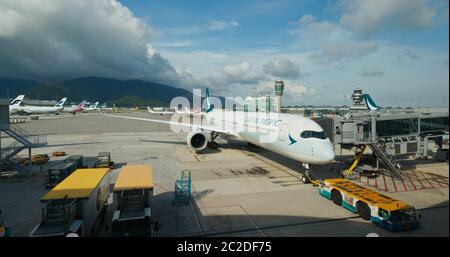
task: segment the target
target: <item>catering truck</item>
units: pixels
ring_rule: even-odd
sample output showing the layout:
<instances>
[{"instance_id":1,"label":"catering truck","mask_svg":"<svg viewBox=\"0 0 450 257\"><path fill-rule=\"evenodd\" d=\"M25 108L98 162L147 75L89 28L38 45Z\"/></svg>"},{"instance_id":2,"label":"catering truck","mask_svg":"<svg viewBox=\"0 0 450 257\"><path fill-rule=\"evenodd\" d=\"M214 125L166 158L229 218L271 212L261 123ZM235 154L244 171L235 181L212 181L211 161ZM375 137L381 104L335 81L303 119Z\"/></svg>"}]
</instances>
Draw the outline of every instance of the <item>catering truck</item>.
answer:
<instances>
[{"instance_id":1,"label":"catering truck","mask_svg":"<svg viewBox=\"0 0 450 257\"><path fill-rule=\"evenodd\" d=\"M34 228L30 234L33 237L54 237L77 236L83 237L92 235L96 232L95 229L101 220L106 215L106 211L110 189L109 168L96 168L92 169L78 169L66 178L40 199L46 204L42 209L42 222Z\"/></svg>"},{"instance_id":2,"label":"catering truck","mask_svg":"<svg viewBox=\"0 0 450 257\"><path fill-rule=\"evenodd\" d=\"M152 219L151 213L151 209L153 194L153 186L152 167L149 165L128 165L123 167L122 167L114 186L113 200L115 205L117 206L112 218L112 236L118 237L133 236L152 236L157 225Z\"/></svg>"},{"instance_id":3,"label":"catering truck","mask_svg":"<svg viewBox=\"0 0 450 257\"><path fill-rule=\"evenodd\" d=\"M420 227L420 215L417 216L415 208L401 201L379 193L375 191L366 188L344 179L326 179L313 181L313 185L318 186L319 193L324 197L334 202L334 204L341 206L354 213L357 213L363 220L369 220L375 224L393 232L398 231L412 230Z\"/></svg>"}]
</instances>

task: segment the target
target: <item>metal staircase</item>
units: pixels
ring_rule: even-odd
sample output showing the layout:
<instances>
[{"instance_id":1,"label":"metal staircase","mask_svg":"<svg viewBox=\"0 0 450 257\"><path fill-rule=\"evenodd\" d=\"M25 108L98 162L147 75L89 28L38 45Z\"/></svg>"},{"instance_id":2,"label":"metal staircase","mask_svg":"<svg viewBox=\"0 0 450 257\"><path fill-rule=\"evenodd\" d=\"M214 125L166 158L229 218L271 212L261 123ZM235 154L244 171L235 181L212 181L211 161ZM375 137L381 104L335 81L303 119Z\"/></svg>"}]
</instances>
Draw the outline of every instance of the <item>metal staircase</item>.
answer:
<instances>
[{"instance_id":1,"label":"metal staircase","mask_svg":"<svg viewBox=\"0 0 450 257\"><path fill-rule=\"evenodd\" d=\"M0 130L9 136L13 139L15 139L15 141L11 143L7 146L1 149L0 162L5 162L11 160L11 158L27 148L31 150L33 148L43 147L47 145L47 141L46 137L42 136L31 136L29 132L14 124L10 124L10 127Z\"/></svg>"},{"instance_id":2,"label":"metal staircase","mask_svg":"<svg viewBox=\"0 0 450 257\"><path fill-rule=\"evenodd\" d=\"M402 179L406 177L406 176L402 170L400 165L397 161L393 159L391 155L390 155L385 151L384 147L381 142L377 141L378 142L372 143L369 145L372 151L391 173L393 176Z\"/></svg>"}]
</instances>

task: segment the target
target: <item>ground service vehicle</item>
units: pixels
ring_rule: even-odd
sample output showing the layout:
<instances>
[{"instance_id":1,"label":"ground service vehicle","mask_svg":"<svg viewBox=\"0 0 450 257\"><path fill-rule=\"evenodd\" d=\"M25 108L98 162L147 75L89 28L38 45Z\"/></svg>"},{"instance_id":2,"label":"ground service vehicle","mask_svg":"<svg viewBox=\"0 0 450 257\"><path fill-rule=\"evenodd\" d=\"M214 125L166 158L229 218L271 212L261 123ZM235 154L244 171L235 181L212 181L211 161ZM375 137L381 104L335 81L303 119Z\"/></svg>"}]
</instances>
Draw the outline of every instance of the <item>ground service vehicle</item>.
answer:
<instances>
[{"instance_id":1,"label":"ground service vehicle","mask_svg":"<svg viewBox=\"0 0 450 257\"><path fill-rule=\"evenodd\" d=\"M62 162L66 163L70 163L73 162L77 163L77 168L82 168L83 166L83 156L81 155L72 155L68 157Z\"/></svg>"},{"instance_id":2,"label":"ground service vehicle","mask_svg":"<svg viewBox=\"0 0 450 257\"><path fill-rule=\"evenodd\" d=\"M95 167L100 168L113 168L114 166L114 162L111 161L111 154L108 152L99 152L97 156L97 162Z\"/></svg>"},{"instance_id":3,"label":"ground service vehicle","mask_svg":"<svg viewBox=\"0 0 450 257\"><path fill-rule=\"evenodd\" d=\"M400 231L417 229L420 225L420 215L417 219L415 208L403 202L363 187L344 179L328 179L321 181L315 181L314 183L318 188L319 193L326 198L331 200L337 205L342 206L354 213L358 213L363 220L369 220L382 227L391 231Z\"/></svg>"},{"instance_id":4,"label":"ground service vehicle","mask_svg":"<svg viewBox=\"0 0 450 257\"><path fill-rule=\"evenodd\" d=\"M94 234L96 226L105 215L108 201L110 187L109 168L96 168L92 169L79 169L75 171L40 199L47 204L42 209L42 220L40 224L34 228L30 234L33 237L63 237L68 235L87 236Z\"/></svg>"},{"instance_id":5,"label":"ground service vehicle","mask_svg":"<svg viewBox=\"0 0 450 257\"><path fill-rule=\"evenodd\" d=\"M48 169L48 174L47 179L46 188L52 188L62 181L73 172L78 168L78 166L77 162L62 162L64 163L60 163L53 166Z\"/></svg>"},{"instance_id":6,"label":"ground service vehicle","mask_svg":"<svg viewBox=\"0 0 450 257\"><path fill-rule=\"evenodd\" d=\"M114 203L117 207L114 213L112 223L112 235L120 237L127 236L152 236L154 231L154 224L151 214L151 203L153 196L153 186L152 167L149 165L130 165L122 167L122 168L117 178L114 188Z\"/></svg>"}]
</instances>

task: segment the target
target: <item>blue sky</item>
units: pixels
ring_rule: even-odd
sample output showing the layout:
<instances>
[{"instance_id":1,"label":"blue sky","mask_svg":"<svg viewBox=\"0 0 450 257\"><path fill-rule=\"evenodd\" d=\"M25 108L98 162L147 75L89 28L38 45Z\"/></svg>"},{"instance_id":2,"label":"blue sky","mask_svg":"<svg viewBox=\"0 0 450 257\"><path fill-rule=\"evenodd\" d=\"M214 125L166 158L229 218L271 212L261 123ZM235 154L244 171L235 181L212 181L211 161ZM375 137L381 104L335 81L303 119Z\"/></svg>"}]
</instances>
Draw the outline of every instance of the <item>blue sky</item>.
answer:
<instances>
[{"instance_id":1,"label":"blue sky","mask_svg":"<svg viewBox=\"0 0 450 257\"><path fill-rule=\"evenodd\" d=\"M294 85L288 98L289 103L340 104L349 103L348 96L353 88L360 87L374 96L381 105L443 105L449 81L448 68L448 1L399 1L398 5L376 1L379 9L367 10L372 5L358 1L157 1L123 0L122 3L159 32L153 42L154 47L175 66L181 69L187 69L202 78L210 76L220 77L224 67L248 63L255 73L268 61L275 59L286 59L297 65L303 75L288 81ZM219 87L221 93L233 95L238 94L250 94L254 88L261 88L261 94L270 93L272 81L267 77L256 83L236 83ZM346 44L362 49L353 54L349 49L329 58L320 50L322 42L334 41L333 32L343 48ZM308 15L318 25L328 24L331 28L322 34L316 31L306 32L299 19ZM364 12L374 13L378 18L362 28L352 27L351 22L365 22ZM344 23L342 18L347 15L355 15L348 25ZM214 30L210 28L215 21L221 26ZM207 59L203 61L191 61L195 56ZM315 33L317 38L312 40ZM331 93L332 97L324 93Z\"/></svg>"},{"instance_id":2,"label":"blue sky","mask_svg":"<svg viewBox=\"0 0 450 257\"><path fill-rule=\"evenodd\" d=\"M258 95L273 95L274 80L285 79L285 105L330 104L335 105L350 104L349 96L354 88L359 87L372 96L380 106L448 106L449 67L449 6L447 0L284 0L270 1L242 0L214 1L83 0L71 1L43 0L38 3L32 0L4 0L0 4L0 76L12 76L45 80L74 78L84 76L102 76L123 79L143 79L188 89L210 87L213 94L228 96L247 96L256 91Z\"/></svg>"}]
</instances>

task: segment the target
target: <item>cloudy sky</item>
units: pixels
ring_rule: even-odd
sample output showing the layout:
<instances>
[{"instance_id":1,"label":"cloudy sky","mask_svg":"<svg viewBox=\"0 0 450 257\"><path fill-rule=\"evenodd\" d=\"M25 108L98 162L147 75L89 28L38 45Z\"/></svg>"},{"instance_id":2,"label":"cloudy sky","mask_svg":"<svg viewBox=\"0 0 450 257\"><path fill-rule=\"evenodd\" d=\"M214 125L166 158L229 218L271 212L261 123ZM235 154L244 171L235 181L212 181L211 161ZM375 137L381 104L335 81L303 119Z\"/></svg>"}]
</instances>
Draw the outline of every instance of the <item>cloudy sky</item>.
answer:
<instances>
[{"instance_id":1,"label":"cloudy sky","mask_svg":"<svg viewBox=\"0 0 450 257\"><path fill-rule=\"evenodd\" d=\"M285 104L350 104L349 96L354 88L358 87L371 94L380 106L431 106L448 105L449 67L449 8L447 0L353 0L332 1L308 0L245 1L119 0L81 0L73 1L51 0L0 0L0 77L11 77L60 80L86 76L103 76L124 79L143 79L188 89L209 86L214 94L229 96L244 96L252 94L273 94L273 84L276 79L286 80Z\"/></svg>"}]
</instances>

